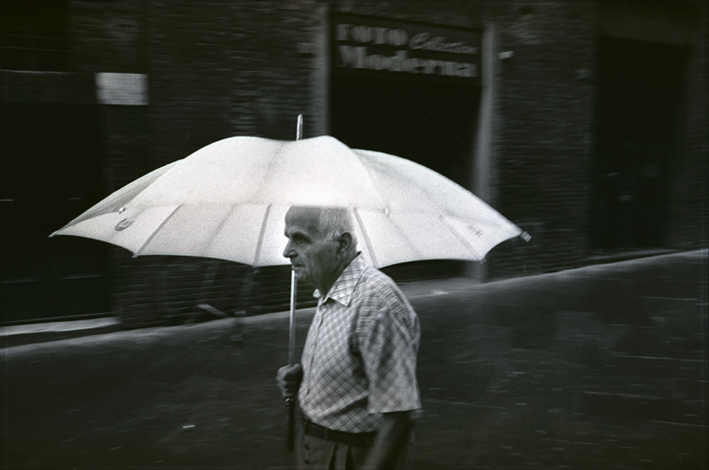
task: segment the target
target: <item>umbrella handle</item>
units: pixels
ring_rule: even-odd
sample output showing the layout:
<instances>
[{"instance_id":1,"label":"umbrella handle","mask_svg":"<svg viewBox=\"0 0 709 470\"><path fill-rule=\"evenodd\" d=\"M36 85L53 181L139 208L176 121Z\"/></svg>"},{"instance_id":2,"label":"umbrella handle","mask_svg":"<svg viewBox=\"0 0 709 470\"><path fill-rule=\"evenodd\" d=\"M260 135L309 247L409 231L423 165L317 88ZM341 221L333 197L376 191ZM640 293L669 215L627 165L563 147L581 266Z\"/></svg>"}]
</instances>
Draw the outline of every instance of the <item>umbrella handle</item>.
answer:
<instances>
[{"instance_id":1,"label":"umbrella handle","mask_svg":"<svg viewBox=\"0 0 709 470\"><path fill-rule=\"evenodd\" d=\"M291 453L294 449L295 439L295 398L285 398L286 412L286 450Z\"/></svg>"}]
</instances>

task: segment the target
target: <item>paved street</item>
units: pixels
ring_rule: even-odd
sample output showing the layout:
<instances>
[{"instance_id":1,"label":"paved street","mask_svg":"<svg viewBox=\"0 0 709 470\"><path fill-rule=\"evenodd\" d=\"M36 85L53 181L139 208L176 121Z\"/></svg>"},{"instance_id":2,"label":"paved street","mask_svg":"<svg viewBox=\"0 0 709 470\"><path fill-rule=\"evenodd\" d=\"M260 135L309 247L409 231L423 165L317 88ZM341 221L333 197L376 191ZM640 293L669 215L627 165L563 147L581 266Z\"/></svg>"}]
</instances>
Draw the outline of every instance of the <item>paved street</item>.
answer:
<instances>
[{"instance_id":1,"label":"paved street","mask_svg":"<svg viewBox=\"0 0 709 470\"><path fill-rule=\"evenodd\" d=\"M462 279L412 283L402 286L421 317L423 335L419 363L419 377L425 413L418 426L413 468L655 468L702 469L707 467L707 250L595 266L546 275L481 284ZM274 382L275 370L287 361L287 314L274 314L246 318L239 329L231 319L190 325L122 331L12 346L10 338L3 350L3 468L290 468L291 455L285 452L284 429L285 411ZM312 311L300 311L298 337L302 344Z\"/></svg>"}]
</instances>

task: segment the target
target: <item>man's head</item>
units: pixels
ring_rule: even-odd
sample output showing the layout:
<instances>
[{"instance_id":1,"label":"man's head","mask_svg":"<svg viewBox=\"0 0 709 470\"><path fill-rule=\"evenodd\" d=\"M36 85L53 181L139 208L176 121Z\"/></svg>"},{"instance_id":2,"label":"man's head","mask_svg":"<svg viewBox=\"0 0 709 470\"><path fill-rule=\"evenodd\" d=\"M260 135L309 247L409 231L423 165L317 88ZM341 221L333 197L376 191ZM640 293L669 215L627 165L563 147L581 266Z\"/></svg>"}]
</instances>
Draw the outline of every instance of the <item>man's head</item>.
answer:
<instances>
[{"instance_id":1,"label":"man's head","mask_svg":"<svg viewBox=\"0 0 709 470\"><path fill-rule=\"evenodd\" d=\"M304 206L294 206L289 209L286 215L285 235L289 240L285 249L283 255L290 259L299 281L307 281L319 289L323 294L327 292L334 282L357 254L352 221L349 211L344 208L327 208Z\"/></svg>"}]
</instances>

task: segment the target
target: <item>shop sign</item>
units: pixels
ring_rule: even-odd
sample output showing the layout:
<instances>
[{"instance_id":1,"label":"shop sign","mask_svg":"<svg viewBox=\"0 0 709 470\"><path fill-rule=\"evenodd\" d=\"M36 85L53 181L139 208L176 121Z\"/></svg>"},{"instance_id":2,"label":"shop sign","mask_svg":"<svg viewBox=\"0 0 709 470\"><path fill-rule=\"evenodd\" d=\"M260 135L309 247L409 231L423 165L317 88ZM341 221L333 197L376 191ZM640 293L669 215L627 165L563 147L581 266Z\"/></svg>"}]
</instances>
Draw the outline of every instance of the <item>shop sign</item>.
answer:
<instances>
[{"instance_id":1,"label":"shop sign","mask_svg":"<svg viewBox=\"0 0 709 470\"><path fill-rule=\"evenodd\" d=\"M101 72L96 74L95 78L97 99L100 104L117 105L136 105L143 106L149 104L148 95L148 77L144 74L118 73Z\"/></svg>"},{"instance_id":2,"label":"shop sign","mask_svg":"<svg viewBox=\"0 0 709 470\"><path fill-rule=\"evenodd\" d=\"M331 42L331 57L333 73L340 75L465 81L480 85L480 61L481 31L415 23L340 13L334 13L332 17Z\"/></svg>"}]
</instances>

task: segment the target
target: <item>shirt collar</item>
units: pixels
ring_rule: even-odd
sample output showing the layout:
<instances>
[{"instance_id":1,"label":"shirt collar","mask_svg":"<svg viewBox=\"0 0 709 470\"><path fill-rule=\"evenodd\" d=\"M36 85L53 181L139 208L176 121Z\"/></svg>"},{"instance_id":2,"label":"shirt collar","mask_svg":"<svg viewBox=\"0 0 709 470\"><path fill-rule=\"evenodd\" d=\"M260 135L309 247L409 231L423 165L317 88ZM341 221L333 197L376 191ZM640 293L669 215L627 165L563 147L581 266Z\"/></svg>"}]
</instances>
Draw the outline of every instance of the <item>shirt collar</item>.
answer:
<instances>
[{"instance_id":1,"label":"shirt collar","mask_svg":"<svg viewBox=\"0 0 709 470\"><path fill-rule=\"evenodd\" d=\"M361 276L367 266L358 254L343 271L324 297L318 288L314 291L314 296L320 300L320 303L325 303L328 299L332 299L346 306L350 304L355 287Z\"/></svg>"}]
</instances>

